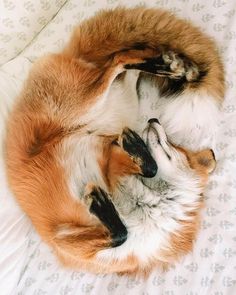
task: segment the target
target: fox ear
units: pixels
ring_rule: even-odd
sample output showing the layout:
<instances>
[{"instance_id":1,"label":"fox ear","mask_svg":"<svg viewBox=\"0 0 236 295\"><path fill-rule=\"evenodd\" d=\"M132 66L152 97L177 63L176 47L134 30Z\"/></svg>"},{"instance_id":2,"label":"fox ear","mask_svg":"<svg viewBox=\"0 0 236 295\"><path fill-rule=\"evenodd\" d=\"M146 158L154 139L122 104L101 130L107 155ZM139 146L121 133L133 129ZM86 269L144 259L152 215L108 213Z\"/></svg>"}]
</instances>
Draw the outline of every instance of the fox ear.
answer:
<instances>
[{"instance_id":1,"label":"fox ear","mask_svg":"<svg viewBox=\"0 0 236 295\"><path fill-rule=\"evenodd\" d=\"M206 149L196 153L194 156L195 160L194 162L202 169L209 174L210 173L215 169L216 163L215 156L213 150L209 149Z\"/></svg>"}]
</instances>

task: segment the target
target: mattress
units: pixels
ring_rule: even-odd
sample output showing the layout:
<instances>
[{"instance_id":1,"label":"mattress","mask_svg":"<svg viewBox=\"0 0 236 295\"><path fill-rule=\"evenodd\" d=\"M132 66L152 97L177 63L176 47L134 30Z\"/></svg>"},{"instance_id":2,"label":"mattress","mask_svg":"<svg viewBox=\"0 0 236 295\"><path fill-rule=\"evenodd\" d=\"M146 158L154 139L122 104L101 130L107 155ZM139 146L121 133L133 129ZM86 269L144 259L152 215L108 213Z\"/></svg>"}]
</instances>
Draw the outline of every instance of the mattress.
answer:
<instances>
[{"instance_id":1,"label":"mattress","mask_svg":"<svg viewBox=\"0 0 236 295\"><path fill-rule=\"evenodd\" d=\"M236 0L151 0L147 1L131 0L127 1L111 0L52 0L24 0L19 1L3 0L0 4L0 127L0 185L1 189L0 202L0 295L36 295L53 294L58 295L87 294L120 295L127 294L144 295L232 295L236 294L236 133ZM119 5L126 5L131 6L145 4L151 7L160 7L168 9L182 17L189 18L194 23L199 26L217 41L218 47L224 59L226 71L227 92L220 119L216 127L217 135L215 147L215 152L217 160L217 167L211 178L205 194L206 204L202 211L201 229L194 246L193 252L181 259L174 267L165 273L155 270L148 279L122 277L115 275L98 275L66 269L60 266L50 249L39 237L28 219L17 205L8 187L4 167L4 144L5 126L9 111L34 60L46 52L55 52L61 49L70 36L73 26L102 8L110 8ZM155 103L148 91L143 91L141 99L142 110L140 120L144 122L148 116L155 115Z\"/></svg>"}]
</instances>

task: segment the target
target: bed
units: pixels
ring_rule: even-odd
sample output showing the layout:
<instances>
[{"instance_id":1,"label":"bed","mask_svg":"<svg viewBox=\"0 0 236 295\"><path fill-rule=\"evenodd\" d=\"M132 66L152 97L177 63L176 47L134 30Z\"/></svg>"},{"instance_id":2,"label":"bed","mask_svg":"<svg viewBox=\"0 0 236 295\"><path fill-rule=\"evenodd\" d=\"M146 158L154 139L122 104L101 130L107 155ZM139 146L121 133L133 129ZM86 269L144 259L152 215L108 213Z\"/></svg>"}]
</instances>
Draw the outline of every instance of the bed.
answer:
<instances>
[{"instance_id":1,"label":"bed","mask_svg":"<svg viewBox=\"0 0 236 295\"><path fill-rule=\"evenodd\" d=\"M0 185L1 189L0 200L0 295L42 295L46 294L65 295L79 294L94 295L100 294L107 295L139 294L146 295L219 295L236 295L236 133L236 0L150 0L146 1L132 0L128 1L116 0L23 0L19 1L3 0L0 4L0 134L1 141L0 150ZM109 275L95 275L88 273L70 270L61 267L47 245L41 241L27 217L22 212L16 203L8 187L4 167L4 140L6 120L10 109L34 60L46 52L55 52L62 48L69 37L73 26L102 8L120 5L127 5L132 6L141 4L168 9L183 17L190 19L210 35L215 38L225 63L227 88L226 99L222 108L222 116L216 127L217 136L214 150L218 161L217 167L211 178L205 195L206 205L202 212L201 230L195 243L193 252L177 263L175 267L165 273L155 270L147 280ZM146 91L142 93L141 104L146 106L140 116L140 121L146 121L147 114L155 115L155 103Z\"/></svg>"}]
</instances>

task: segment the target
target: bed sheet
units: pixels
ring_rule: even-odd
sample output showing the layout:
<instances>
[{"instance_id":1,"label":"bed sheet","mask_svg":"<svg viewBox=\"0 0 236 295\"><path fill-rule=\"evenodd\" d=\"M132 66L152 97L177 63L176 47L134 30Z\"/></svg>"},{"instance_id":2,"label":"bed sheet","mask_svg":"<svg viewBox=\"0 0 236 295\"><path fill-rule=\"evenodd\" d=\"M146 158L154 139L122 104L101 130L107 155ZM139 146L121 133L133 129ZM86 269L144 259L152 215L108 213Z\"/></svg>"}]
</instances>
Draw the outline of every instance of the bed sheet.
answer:
<instances>
[{"instance_id":1,"label":"bed sheet","mask_svg":"<svg viewBox=\"0 0 236 295\"><path fill-rule=\"evenodd\" d=\"M23 0L17 1L5 0L1 0L0 3L0 65L5 63L11 59L17 56L35 37L51 20L57 13L65 3L67 0L53 0L49 1L45 0L39 0L31 1Z\"/></svg>"},{"instance_id":2,"label":"bed sheet","mask_svg":"<svg viewBox=\"0 0 236 295\"><path fill-rule=\"evenodd\" d=\"M170 9L181 16L189 18L217 40L219 49L223 56L226 67L227 90L226 99L223 106L221 119L217 127L217 138L215 151L218 162L216 170L212 176L206 192L206 205L202 212L201 230L194 247L193 252L185 257L172 269L164 274L156 269L147 280L109 275L97 275L64 269L58 263L48 247L35 232L27 217L20 210L14 200L8 188L4 168L4 141L0 144L0 182L1 188L0 203L0 291L1 295L37 295L50 294L70 295L74 294L109 295L138 294L147 295L236 295L236 120L236 1L216 0L159 0L141 1L97 0L81 0L56 1L53 7L54 1L38 1L44 5L51 4L52 11L57 4L57 13L50 16L47 24L39 29L30 26L25 28L26 35L30 32L36 32L28 45L24 44L24 48L16 58L10 61L10 57L5 55L5 61L0 70L0 137L4 139L5 123L10 108L35 58L49 51L58 51L66 42L74 25L92 14L99 9L107 7L114 7L120 4L132 6L139 4ZM141 106L140 123L146 121L147 117L155 115L155 102L148 89L144 89L141 94ZM44 12L39 10L34 17L43 16ZM38 2L31 0L28 5ZM4 0L3 3L10 3L10 0ZM2 43L0 34L0 49Z\"/></svg>"}]
</instances>

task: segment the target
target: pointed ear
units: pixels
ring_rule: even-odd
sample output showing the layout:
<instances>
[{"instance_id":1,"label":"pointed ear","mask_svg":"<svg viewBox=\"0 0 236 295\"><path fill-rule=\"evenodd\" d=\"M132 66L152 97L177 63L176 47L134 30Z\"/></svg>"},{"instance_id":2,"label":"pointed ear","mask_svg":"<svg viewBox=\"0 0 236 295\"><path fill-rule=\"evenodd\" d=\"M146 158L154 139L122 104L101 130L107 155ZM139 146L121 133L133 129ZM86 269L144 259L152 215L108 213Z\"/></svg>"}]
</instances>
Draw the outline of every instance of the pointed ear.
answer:
<instances>
[{"instance_id":1,"label":"pointed ear","mask_svg":"<svg viewBox=\"0 0 236 295\"><path fill-rule=\"evenodd\" d=\"M199 168L205 172L209 174L210 173L215 169L216 163L215 156L213 150L209 149L204 149L206 150L203 150L194 154L193 158L195 163L193 163L199 167L197 168Z\"/></svg>"}]
</instances>

